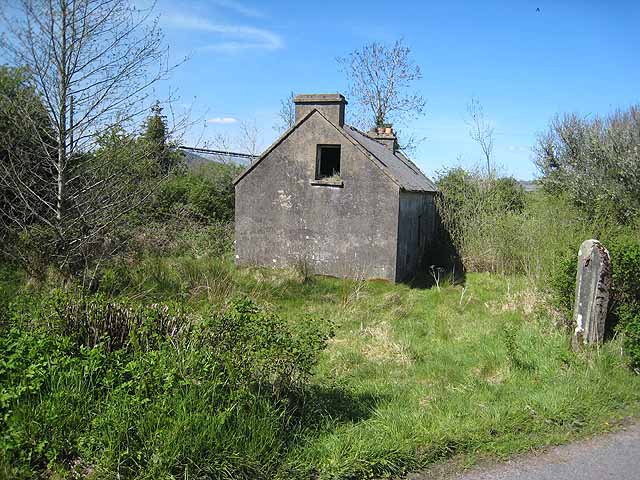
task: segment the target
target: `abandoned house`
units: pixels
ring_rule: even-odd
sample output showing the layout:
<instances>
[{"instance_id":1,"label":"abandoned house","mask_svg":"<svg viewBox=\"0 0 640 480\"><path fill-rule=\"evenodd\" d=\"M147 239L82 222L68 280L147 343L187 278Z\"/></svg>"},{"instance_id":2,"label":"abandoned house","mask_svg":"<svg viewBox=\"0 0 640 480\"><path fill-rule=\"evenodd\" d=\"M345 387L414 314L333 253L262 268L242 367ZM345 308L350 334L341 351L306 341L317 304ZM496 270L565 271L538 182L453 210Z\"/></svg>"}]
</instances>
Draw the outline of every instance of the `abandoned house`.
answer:
<instances>
[{"instance_id":1,"label":"abandoned house","mask_svg":"<svg viewBox=\"0 0 640 480\"><path fill-rule=\"evenodd\" d=\"M344 123L346 100L341 94L298 95L295 99L295 123L235 180L236 222L236 263L240 265L284 266L302 266L313 273L341 277L386 279L392 281L403 281L412 278L421 267L434 239L436 224L435 202L436 186L398 148L396 137L391 128L380 128L364 133Z\"/></svg>"}]
</instances>

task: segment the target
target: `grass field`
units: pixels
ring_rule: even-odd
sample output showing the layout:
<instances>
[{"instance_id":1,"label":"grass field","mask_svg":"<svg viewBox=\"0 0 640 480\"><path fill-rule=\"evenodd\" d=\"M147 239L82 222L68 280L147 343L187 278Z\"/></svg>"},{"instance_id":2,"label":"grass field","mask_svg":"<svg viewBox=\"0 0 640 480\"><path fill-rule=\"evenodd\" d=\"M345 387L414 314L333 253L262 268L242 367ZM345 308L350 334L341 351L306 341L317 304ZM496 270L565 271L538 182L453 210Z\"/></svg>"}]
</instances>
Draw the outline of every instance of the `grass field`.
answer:
<instances>
[{"instance_id":1,"label":"grass field","mask_svg":"<svg viewBox=\"0 0 640 480\"><path fill-rule=\"evenodd\" d=\"M305 280L295 273L255 269L235 270L227 264L184 263L174 258L140 270L155 275L136 278L139 295L165 297L171 293L202 307L233 294L248 294L269 305L292 323L304 314L333 320L337 331L324 355L313 381L314 398L307 402L313 421L303 427L291 442L284 462L290 474L316 472L319 478L351 478L402 473L460 453L472 459L476 454L502 457L539 446L565 442L584 434L606 430L620 417L637 413L640 402L640 379L626 368L617 339L597 349L574 355L567 332L539 301L537 292L524 278L485 274L468 274L464 285L448 285L426 289L375 281L367 282L317 277Z\"/></svg>"},{"instance_id":2,"label":"grass field","mask_svg":"<svg viewBox=\"0 0 640 480\"><path fill-rule=\"evenodd\" d=\"M374 281L369 282L318 277L305 279L295 272L236 268L228 261L173 257L147 259L124 275L114 274L112 283L103 282L109 293L147 302L172 299L182 301L203 314L214 304L239 295L251 295L293 324L303 317L331 319L335 325L335 335L330 342L305 393L304 409L290 429L290 436L271 457L268 476L295 478L344 479L396 476L456 456L471 464L478 456L500 457L610 429L620 418L637 413L640 402L640 378L628 369L616 338L598 349L575 354L570 350L568 333L538 300L537 291L522 277L509 277L490 274L468 274L464 284L425 288ZM204 423L208 413L201 412Z\"/></svg>"}]
</instances>

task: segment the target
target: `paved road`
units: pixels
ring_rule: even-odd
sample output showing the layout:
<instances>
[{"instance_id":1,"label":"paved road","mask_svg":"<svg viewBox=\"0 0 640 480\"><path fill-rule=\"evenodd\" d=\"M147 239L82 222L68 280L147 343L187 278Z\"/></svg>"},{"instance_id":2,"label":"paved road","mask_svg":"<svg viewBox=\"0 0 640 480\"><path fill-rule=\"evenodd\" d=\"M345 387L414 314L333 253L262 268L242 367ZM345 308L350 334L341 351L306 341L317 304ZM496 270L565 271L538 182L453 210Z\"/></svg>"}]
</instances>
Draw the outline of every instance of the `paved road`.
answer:
<instances>
[{"instance_id":1,"label":"paved road","mask_svg":"<svg viewBox=\"0 0 640 480\"><path fill-rule=\"evenodd\" d=\"M614 480L640 480L640 423L628 426L622 431L569 445L552 448L540 454L520 456L510 461L445 477L452 480ZM439 477L425 473L407 477L413 480L426 480Z\"/></svg>"}]
</instances>

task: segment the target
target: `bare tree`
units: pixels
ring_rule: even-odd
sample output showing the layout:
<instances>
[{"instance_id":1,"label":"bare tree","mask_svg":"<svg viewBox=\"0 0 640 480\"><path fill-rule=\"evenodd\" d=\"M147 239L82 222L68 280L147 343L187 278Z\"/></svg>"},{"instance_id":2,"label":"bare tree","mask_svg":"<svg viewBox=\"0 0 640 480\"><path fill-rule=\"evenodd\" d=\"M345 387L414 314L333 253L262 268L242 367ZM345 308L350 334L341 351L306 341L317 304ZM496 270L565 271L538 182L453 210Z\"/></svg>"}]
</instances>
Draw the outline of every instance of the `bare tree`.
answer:
<instances>
[{"instance_id":1,"label":"bare tree","mask_svg":"<svg viewBox=\"0 0 640 480\"><path fill-rule=\"evenodd\" d=\"M150 87L169 72L157 19L151 16L152 10L140 10L125 0L18 0L15 6L3 12L4 31L1 44L5 54L16 65L26 67L32 88L42 100L51 127L43 131L39 121L10 98L4 100L22 116L21 122L41 145L39 162L43 167L39 173L31 171L25 158L30 152L15 151L0 165L3 188L12 192L16 199L11 210L1 212L1 222L19 235L36 230L45 232L37 243L61 269L68 269L86 256L89 245L105 241L104 237L122 217L135 208L148 196L153 188L141 180L151 172L150 160L143 149L134 148L136 136L126 131L148 111Z\"/></svg>"},{"instance_id":2,"label":"bare tree","mask_svg":"<svg viewBox=\"0 0 640 480\"><path fill-rule=\"evenodd\" d=\"M239 149L246 153L257 157L261 152L259 139L260 135L260 131L255 120L251 121L243 121L239 123L240 133L237 141Z\"/></svg>"},{"instance_id":3,"label":"bare tree","mask_svg":"<svg viewBox=\"0 0 640 480\"><path fill-rule=\"evenodd\" d=\"M285 98L281 100L280 105L280 109L278 113L278 120L273 129L280 133L284 132L295 124L295 109L294 100L295 96L294 92L290 92L290 94Z\"/></svg>"},{"instance_id":4,"label":"bare tree","mask_svg":"<svg viewBox=\"0 0 640 480\"><path fill-rule=\"evenodd\" d=\"M487 175L491 176L493 169L492 161L494 141L494 129L491 125L485 118L483 107L478 98L474 96L471 99L467 107L468 118L467 123L470 129L469 132L471 139L477 143L482 150L487 169Z\"/></svg>"},{"instance_id":5,"label":"bare tree","mask_svg":"<svg viewBox=\"0 0 640 480\"><path fill-rule=\"evenodd\" d=\"M362 110L361 123L374 123L367 126L381 126L386 123L395 122L402 123L424 112L425 102L423 97L411 91L412 84L423 77L419 68L410 57L411 51L401 39L389 46L374 42L352 52L346 57L337 59L342 70L346 73L349 83L349 95Z\"/></svg>"}]
</instances>

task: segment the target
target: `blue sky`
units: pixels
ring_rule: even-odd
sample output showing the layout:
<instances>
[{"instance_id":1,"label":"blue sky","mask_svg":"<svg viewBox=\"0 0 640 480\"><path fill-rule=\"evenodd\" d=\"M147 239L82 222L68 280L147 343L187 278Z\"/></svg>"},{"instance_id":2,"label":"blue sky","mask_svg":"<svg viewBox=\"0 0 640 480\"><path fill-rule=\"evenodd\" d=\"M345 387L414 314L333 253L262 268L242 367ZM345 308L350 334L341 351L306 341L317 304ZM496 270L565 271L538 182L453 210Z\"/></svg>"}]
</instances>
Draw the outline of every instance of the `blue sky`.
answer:
<instances>
[{"instance_id":1,"label":"blue sky","mask_svg":"<svg viewBox=\"0 0 640 480\"><path fill-rule=\"evenodd\" d=\"M531 150L537 134L545 129L554 114L574 111L584 115L603 114L640 101L640 1L609 0L467 1L287 1L226 0L160 1L156 8L173 58L189 57L188 61L175 70L164 87L176 90L182 105L193 105L193 117L202 120L185 137L187 143L210 141L221 135L237 147L241 122L257 126L260 146L266 147L278 136L273 127L281 100L291 91L298 93L347 92L346 80L334 59L373 41L390 43L403 36L424 76L415 86L427 101L426 115L411 124L407 131L425 139L412 157L428 175L454 165L473 166L481 162L481 151L469 138L465 107L473 95L479 98L495 130L495 160L504 173L526 180L536 176Z\"/></svg>"}]
</instances>

